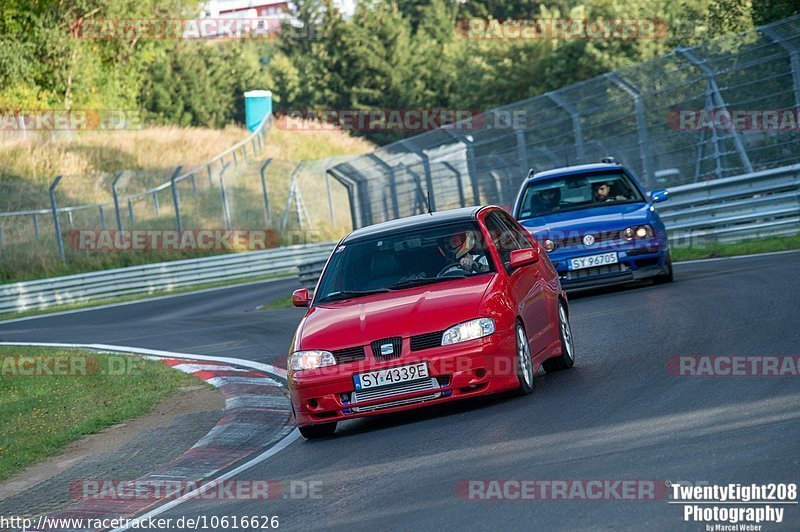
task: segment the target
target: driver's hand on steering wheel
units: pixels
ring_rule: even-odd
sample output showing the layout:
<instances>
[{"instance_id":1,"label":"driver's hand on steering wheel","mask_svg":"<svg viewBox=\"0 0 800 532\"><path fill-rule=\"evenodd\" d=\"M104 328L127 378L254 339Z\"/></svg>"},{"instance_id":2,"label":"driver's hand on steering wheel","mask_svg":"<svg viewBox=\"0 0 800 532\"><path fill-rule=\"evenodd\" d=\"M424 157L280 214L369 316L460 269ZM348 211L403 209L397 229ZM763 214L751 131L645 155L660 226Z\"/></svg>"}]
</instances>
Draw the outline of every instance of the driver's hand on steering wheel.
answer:
<instances>
[{"instance_id":1,"label":"driver's hand on steering wheel","mask_svg":"<svg viewBox=\"0 0 800 532\"><path fill-rule=\"evenodd\" d=\"M469 253L459 260L459 264L460 268L466 271L472 271L475 264L473 257Z\"/></svg>"}]
</instances>

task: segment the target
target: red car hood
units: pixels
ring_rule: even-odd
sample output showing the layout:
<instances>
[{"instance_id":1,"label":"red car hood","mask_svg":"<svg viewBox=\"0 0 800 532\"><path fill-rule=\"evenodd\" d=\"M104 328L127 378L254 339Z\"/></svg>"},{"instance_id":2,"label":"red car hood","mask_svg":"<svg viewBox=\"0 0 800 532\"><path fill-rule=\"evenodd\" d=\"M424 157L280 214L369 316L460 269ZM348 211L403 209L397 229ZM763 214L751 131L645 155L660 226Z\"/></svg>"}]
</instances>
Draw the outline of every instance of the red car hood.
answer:
<instances>
[{"instance_id":1,"label":"red car hood","mask_svg":"<svg viewBox=\"0 0 800 532\"><path fill-rule=\"evenodd\" d=\"M313 307L301 323L298 338L300 342L298 349L318 349L333 350L368 344L375 340L396 336L404 337L442 330L461 322L476 318L476 312L486 290L495 276L487 274L464 279L459 279L402 290L357 298Z\"/></svg>"}]
</instances>

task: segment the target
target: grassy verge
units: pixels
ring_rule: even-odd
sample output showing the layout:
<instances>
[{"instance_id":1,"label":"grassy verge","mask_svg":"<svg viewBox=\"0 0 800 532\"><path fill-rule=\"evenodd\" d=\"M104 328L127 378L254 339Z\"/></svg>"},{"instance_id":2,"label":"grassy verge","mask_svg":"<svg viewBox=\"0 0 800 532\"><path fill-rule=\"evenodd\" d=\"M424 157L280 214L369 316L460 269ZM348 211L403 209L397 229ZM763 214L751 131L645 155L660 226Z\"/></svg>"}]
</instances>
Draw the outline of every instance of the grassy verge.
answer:
<instances>
[{"instance_id":1,"label":"grassy verge","mask_svg":"<svg viewBox=\"0 0 800 532\"><path fill-rule=\"evenodd\" d=\"M205 162L224 149L247 137L248 133L243 127L230 126L223 129L189 128L154 126L139 130L71 132L57 134L31 132L23 137L11 134L0 134L0 211L13 211L47 207L48 199L47 190L54 177L64 175L58 189L59 204L64 205L108 201L112 198L110 186L116 172L123 170L127 172L120 184L125 189L141 190L165 181L177 165L189 167Z\"/></svg>"},{"instance_id":2,"label":"grassy verge","mask_svg":"<svg viewBox=\"0 0 800 532\"><path fill-rule=\"evenodd\" d=\"M118 169L130 169L119 183L121 221L125 229L175 230L176 218L171 188L127 202L125 196L167 181L175 165L183 163L185 170L194 167L246 135L243 129L206 130L171 128L150 128L140 131L101 136L89 134L62 140L33 136L28 139L4 140L0 135L0 211L49 208L47 189L53 175L65 175L57 191L59 207L111 200L111 184ZM225 170L227 221L221 193L219 165L177 184L182 228L187 229L217 229L226 227L228 220L234 229L272 230L271 246L338 239L351 228L347 190L333 179L326 178L324 162L309 162L296 174L310 223L299 228L293 202L288 202L290 178L295 161L363 153L375 147L342 131L308 132L273 129L266 135L265 151ZM58 254L52 216L44 215L1 218L4 244L0 248L0 284L217 254L225 251L87 251L78 247L67 231L116 227L115 210L108 206L77 211L59 216L61 232L65 234L66 259L63 263ZM266 221L260 170L264 160L274 158L265 173L272 219ZM327 190L330 186L333 208L329 207Z\"/></svg>"},{"instance_id":3,"label":"grassy verge","mask_svg":"<svg viewBox=\"0 0 800 532\"><path fill-rule=\"evenodd\" d=\"M216 250L207 251L191 250L93 251L80 252L69 248L65 249L66 259L63 263L58 254L54 239L44 239L26 244L9 244L0 246L0 285L17 282L71 275L104 270L180 260L206 258L235 252ZM302 238L296 232L289 237L270 244L267 249L288 245L298 245L324 241L320 239L320 235L309 234L307 238Z\"/></svg>"},{"instance_id":4,"label":"grassy verge","mask_svg":"<svg viewBox=\"0 0 800 532\"><path fill-rule=\"evenodd\" d=\"M32 310L15 313L10 313L0 314L0 321L4 320L37 315L41 315L65 311L140 300L144 300L166 295L172 295L191 292L205 289L230 286L251 282L255 282L284 277L286 274L271 274L263 276L258 276L232 280L200 284L169 290L161 290L148 293L136 294L111 298L107 298L84 302L58 305L46 309L38 310Z\"/></svg>"},{"instance_id":5,"label":"grassy verge","mask_svg":"<svg viewBox=\"0 0 800 532\"><path fill-rule=\"evenodd\" d=\"M791 236L756 239L735 243L711 243L701 246L686 248L673 248L671 252L674 261L691 260L763 253L800 249L800 234Z\"/></svg>"},{"instance_id":6,"label":"grassy verge","mask_svg":"<svg viewBox=\"0 0 800 532\"><path fill-rule=\"evenodd\" d=\"M290 294L289 296L283 297L270 302L259 307L257 310L271 310L280 309L293 308L292 297Z\"/></svg>"},{"instance_id":7,"label":"grassy verge","mask_svg":"<svg viewBox=\"0 0 800 532\"><path fill-rule=\"evenodd\" d=\"M161 400L173 394L179 387L199 384L198 379L174 370L159 362L121 355L97 354L74 350L27 347L0 346L0 424L3 435L0 445L0 481L28 465L55 454L67 444L85 435L96 433L107 427L147 413ZM20 357L30 357L26 363Z\"/></svg>"}]
</instances>

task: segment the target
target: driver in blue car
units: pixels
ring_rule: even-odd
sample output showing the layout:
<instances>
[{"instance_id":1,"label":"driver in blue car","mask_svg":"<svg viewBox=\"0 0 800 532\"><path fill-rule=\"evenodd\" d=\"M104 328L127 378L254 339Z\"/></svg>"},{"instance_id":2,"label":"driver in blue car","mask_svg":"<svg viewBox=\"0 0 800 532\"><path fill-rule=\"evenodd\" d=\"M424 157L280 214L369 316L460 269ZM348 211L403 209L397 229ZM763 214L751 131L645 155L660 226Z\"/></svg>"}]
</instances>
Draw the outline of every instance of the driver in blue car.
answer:
<instances>
[{"instance_id":1,"label":"driver in blue car","mask_svg":"<svg viewBox=\"0 0 800 532\"><path fill-rule=\"evenodd\" d=\"M446 273L457 270L461 270L472 273L480 273L489 271L489 266L486 254L474 249L477 239L474 231L465 231L467 232L457 233L448 238L442 240L439 244L439 250L445 258L445 265L453 265L443 272Z\"/></svg>"},{"instance_id":2,"label":"driver in blue car","mask_svg":"<svg viewBox=\"0 0 800 532\"><path fill-rule=\"evenodd\" d=\"M551 212L560 209L561 190L557 186L556 188L551 188L540 191L537 198L539 210L542 212Z\"/></svg>"}]
</instances>

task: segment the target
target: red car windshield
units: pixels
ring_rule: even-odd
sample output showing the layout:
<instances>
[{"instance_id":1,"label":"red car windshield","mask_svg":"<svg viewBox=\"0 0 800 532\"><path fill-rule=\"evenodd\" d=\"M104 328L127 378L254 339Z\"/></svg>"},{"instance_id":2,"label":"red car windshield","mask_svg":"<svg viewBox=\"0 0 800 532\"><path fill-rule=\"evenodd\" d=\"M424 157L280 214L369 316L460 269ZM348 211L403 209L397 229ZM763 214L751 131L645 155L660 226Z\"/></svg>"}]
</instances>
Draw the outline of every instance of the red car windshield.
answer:
<instances>
[{"instance_id":1,"label":"red car windshield","mask_svg":"<svg viewBox=\"0 0 800 532\"><path fill-rule=\"evenodd\" d=\"M554 213L621 203L644 202L644 198L628 176L622 172L607 173L587 175L577 175L543 181L534 181L528 185L523 195L517 219L521 220Z\"/></svg>"},{"instance_id":2,"label":"red car windshield","mask_svg":"<svg viewBox=\"0 0 800 532\"><path fill-rule=\"evenodd\" d=\"M486 243L476 223L472 222L416 229L343 244L336 249L322 278L315 299L316 303L346 299L375 293L406 289L411 287L493 272L494 268Z\"/></svg>"}]
</instances>

